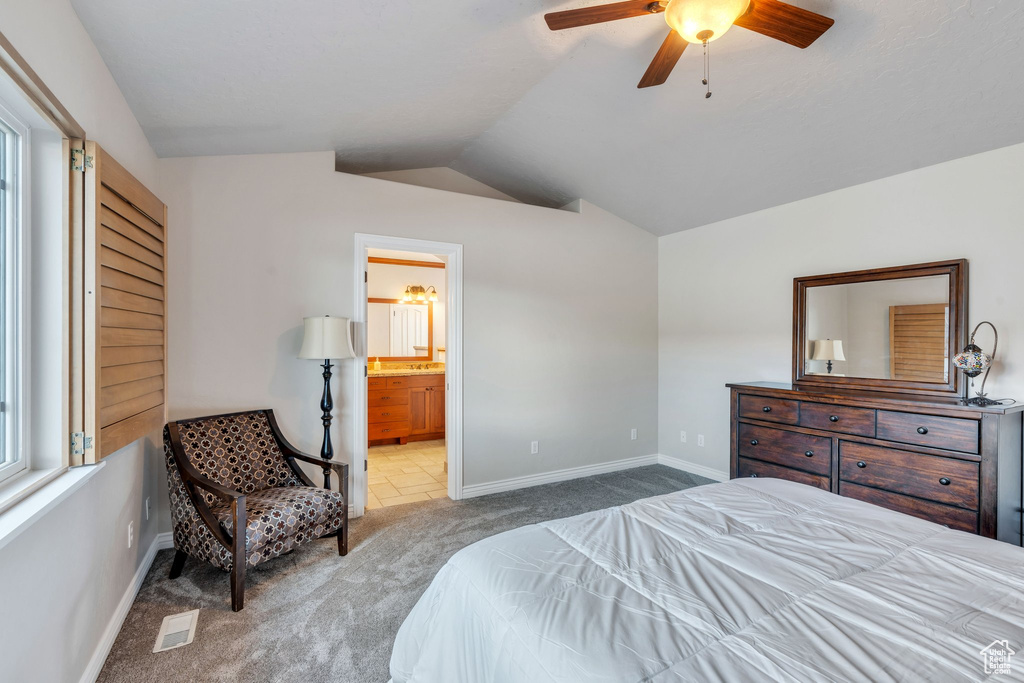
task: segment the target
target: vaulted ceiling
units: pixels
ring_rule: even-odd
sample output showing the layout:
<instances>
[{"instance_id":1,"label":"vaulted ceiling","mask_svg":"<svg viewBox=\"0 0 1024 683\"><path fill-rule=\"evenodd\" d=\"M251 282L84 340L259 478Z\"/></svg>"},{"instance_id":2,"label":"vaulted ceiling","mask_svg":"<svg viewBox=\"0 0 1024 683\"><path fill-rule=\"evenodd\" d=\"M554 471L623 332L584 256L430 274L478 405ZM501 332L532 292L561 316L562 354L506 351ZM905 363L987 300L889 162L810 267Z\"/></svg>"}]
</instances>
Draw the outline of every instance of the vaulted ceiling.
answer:
<instances>
[{"instance_id":1,"label":"vaulted ceiling","mask_svg":"<svg viewBox=\"0 0 1024 683\"><path fill-rule=\"evenodd\" d=\"M998 0L791 0L795 4L836 19L835 26L805 51L735 27L711 46L712 99L703 98L701 49L688 49L665 85L641 90L635 87L668 30L660 14L552 33L542 21L545 12L597 4L580 0L436 0L432 2L307 0L71 0L160 157L336 149L339 169L360 173L446 165L522 200L553 206L584 198L656 234L666 234L1024 140L1024 2Z\"/></svg>"}]
</instances>

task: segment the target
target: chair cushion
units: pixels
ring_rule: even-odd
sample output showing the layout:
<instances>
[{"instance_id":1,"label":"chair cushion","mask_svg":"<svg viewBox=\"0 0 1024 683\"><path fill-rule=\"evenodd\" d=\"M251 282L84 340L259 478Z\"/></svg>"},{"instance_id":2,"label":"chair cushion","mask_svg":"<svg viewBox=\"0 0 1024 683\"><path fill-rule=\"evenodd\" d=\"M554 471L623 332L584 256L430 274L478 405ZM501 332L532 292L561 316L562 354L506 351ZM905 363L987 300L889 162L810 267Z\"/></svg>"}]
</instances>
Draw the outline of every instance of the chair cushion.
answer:
<instances>
[{"instance_id":1,"label":"chair cushion","mask_svg":"<svg viewBox=\"0 0 1024 683\"><path fill-rule=\"evenodd\" d=\"M233 490L246 494L275 487L304 485L287 463L275 438L265 411L250 412L177 421L179 436L186 456L193 467L202 475ZM210 507L222 504L221 499L206 491L200 492Z\"/></svg>"},{"instance_id":2,"label":"chair cushion","mask_svg":"<svg viewBox=\"0 0 1024 683\"><path fill-rule=\"evenodd\" d=\"M340 492L304 486L289 486L258 491L246 495L246 546L247 566L252 566L287 552L299 545L334 531L341 526L345 513L345 502ZM233 524L230 506L220 505L210 508L226 531L233 535Z\"/></svg>"}]
</instances>

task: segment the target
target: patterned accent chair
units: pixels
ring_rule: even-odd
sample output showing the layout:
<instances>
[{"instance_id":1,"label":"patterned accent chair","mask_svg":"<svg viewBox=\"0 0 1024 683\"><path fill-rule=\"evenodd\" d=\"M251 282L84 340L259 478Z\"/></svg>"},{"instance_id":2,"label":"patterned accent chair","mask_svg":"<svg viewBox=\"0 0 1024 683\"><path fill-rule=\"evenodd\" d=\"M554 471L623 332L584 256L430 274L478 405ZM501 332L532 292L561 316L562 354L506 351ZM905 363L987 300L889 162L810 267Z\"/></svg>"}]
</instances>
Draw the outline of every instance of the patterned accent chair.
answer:
<instances>
[{"instance_id":1,"label":"patterned accent chair","mask_svg":"<svg viewBox=\"0 0 1024 683\"><path fill-rule=\"evenodd\" d=\"M297 452L282 436L272 410L260 410L170 422L163 429L175 554L169 578L179 577L187 557L198 559L230 572L233 611L243 609L246 569L285 553L305 543L330 534L337 535L339 556L348 554L348 464L327 461L338 474L339 492L316 487L297 465L297 460L324 467L324 460Z\"/></svg>"}]
</instances>

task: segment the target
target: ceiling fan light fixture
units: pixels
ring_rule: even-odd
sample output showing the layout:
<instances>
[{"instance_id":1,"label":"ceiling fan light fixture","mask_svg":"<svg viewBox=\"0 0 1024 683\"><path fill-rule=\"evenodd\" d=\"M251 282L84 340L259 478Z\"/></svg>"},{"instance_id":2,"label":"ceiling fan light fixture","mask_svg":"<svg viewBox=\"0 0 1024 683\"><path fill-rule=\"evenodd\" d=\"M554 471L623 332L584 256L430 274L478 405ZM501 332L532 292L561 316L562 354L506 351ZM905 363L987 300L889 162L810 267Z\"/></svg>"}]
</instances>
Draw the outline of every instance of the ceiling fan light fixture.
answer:
<instances>
[{"instance_id":1,"label":"ceiling fan light fixture","mask_svg":"<svg viewBox=\"0 0 1024 683\"><path fill-rule=\"evenodd\" d=\"M751 0L670 0L664 12L666 23L688 43L702 44L705 40L709 42L717 39L724 35L737 19L747 11Z\"/></svg>"}]
</instances>

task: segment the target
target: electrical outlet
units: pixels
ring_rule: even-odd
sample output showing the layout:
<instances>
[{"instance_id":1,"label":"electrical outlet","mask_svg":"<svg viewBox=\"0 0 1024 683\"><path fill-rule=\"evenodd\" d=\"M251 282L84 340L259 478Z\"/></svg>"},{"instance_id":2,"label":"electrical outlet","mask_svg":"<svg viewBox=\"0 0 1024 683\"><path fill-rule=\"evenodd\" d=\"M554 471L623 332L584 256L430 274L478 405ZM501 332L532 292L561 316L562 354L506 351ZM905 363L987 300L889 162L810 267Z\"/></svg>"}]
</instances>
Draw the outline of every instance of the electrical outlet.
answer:
<instances>
[{"instance_id":1,"label":"electrical outlet","mask_svg":"<svg viewBox=\"0 0 1024 683\"><path fill-rule=\"evenodd\" d=\"M539 442L537 441L532 441L531 444L531 454L538 454L539 452Z\"/></svg>"},{"instance_id":2,"label":"electrical outlet","mask_svg":"<svg viewBox=\"0 0 1024 683\"><path fill-rule=\"evenodd\" d=\"M698 446L700 447L704 447L705 443L704 436L703 434L698 434Z\"/></svg>"},{"instance_id":3,"label":"electrical outlet","mask_svg":"<svg viewBox=\"0 0 1024 683\"><path fill-rule=\"evenodd\" d=\"M680 431L680 440L683 444L687 442L687 432L685 431Z\"/></svg>"},{"instance_id":4,"label":"electrical outlet","mask_svg":"<svg viewBox=\"0 0 1024 683\"><path fill-rule=\"evenodd\" d=\"M129 549L133 547L134 539L134 523L133 521L128 524L128 547Z\"/></svg>"},{"instance_id":5,"label":"electrical outlet","mask_svg":"<svg viewBox=\"0 0 1024 683\"><path fill-rule=\"evenodd\" d=\"M632 427L630 436L631 440L637 440L637 429Z\"/></svg>"},{"instance_id":6,"label":"electrical outlet","mask_svg":"<svg viewBox=\"0 0 1024 683\"><path fill-rule=\"evenodd\" d=\"M145 500L145 515L147 522L150 518L151 510L150 499L148 496Z\"/></svg>"}]
</instances>

